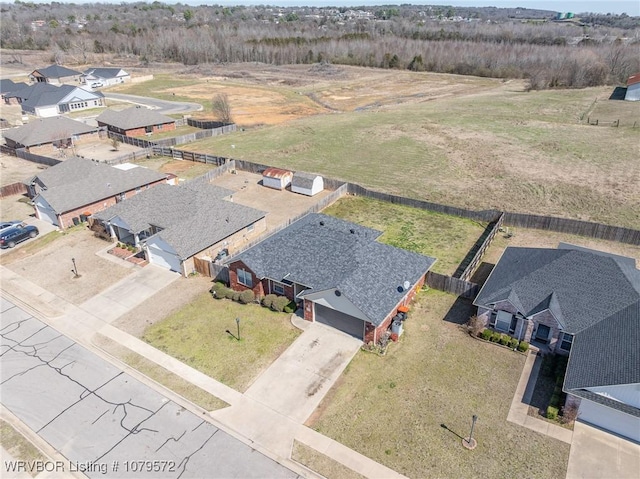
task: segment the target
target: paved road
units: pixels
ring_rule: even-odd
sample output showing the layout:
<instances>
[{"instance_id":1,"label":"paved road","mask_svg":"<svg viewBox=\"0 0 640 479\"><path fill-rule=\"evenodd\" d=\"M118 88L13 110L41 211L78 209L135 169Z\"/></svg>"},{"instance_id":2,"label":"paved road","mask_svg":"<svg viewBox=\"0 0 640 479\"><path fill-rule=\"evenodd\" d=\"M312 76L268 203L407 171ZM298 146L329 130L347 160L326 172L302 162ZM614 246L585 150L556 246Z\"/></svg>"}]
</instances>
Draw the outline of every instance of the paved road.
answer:
<instances>
[{"instance_id":1,"label":"paved road","mask_svg":"<svg viewBox=\"0 0 640 479\"><path fill-rule=\"evenodd\" d=\"M3 297L0 302L1 401L4 406L89 477L200 477L217 478L242 477L297 478L296 474L221 430L142 383L37 319Z\"/></svg>"},{"instance_id":2,"label":"paved road","mask_svg":"<svg viewBox=\"0 0 640 479\"><path fill-rule=\"evenodd\" d=\"M196 103L167 101L143 96L121 94L117 93L103 92L105 97L109 99L143 105L155 110L163 114L176 114L187 113L193 111L198 111L203 109L202 105Z\"/></svg>"}]
</instances>

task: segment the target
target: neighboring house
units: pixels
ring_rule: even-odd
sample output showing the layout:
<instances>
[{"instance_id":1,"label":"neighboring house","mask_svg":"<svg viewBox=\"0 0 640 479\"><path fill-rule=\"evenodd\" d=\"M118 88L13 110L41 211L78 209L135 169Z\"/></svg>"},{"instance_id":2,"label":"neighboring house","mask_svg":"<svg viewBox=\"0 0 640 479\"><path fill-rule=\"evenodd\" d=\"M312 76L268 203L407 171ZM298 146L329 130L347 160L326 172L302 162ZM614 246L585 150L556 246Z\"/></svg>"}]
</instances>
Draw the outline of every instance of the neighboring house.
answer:
<instances>
[{"instance_id":1,"label":"neighboring house","mask_svg":"<svg viewBox=\"0 0 640 479\"><path fill-rule=\"evenodd\" d=\"M166 175L143 167L137 167L125 170L89 160L74 157L46 169L26 181L27 186L34 205L37 217L63 229L73 225L81 215L88 216L103 210L150 187L166 183Z\"/></svg>"},{"instance_id":2,"label":"neighboring house","mask_svg":"<svg viewBox=\"0 0 640 479\"><path fill-rule=\"evenodd\" d=\"M291 191L297 193L309 196L313 196L324 190L324 182L322 176L300 172L295 172L291 184Z\"/></svg>"},{"instance_id":3,"label":"neighboring house","mask_svg":"<svg viewBox=\"0 0 640 479\"><path fill-rule=\"evenodd\" d=\"M156 112L145 107L137 106L119 111L109 109L104 111L97 118L98 126L106 126L108 130L125 136L140 136L167 131L171 131L176 129L175 120L169 117Z\"/></svg>"},{"instance_id":4,"label":"neighboring house","mask_svg":"<svg viewBox=\"0 0 640 479\"><path fill-rule=\"evenodd\" d=\"M282 190L286 188L292 181L293 173L287 170L276 168L268 168L262 173L263 179L263 186L275 189Z\"/></svg>"},{"instance_id":5,"label":"neighboring house","mask_svg":"<svg viewBox=\"0 0 640 479\"><path fill-rule=\"evenodd\" d=\"M640 101L640 72L628 78L627 84L627 90L625 96L625 100L632 101Z\"/></svg>"},{"instance_id":6,"label":"neighboring house","mask_svg":"<svg viewBox=\"0 0 640 479\"><path fill-rule=\"evenodd\" d=\"M548 351L570 355L563 390L573 397L581 398L579 419L640 442L640 273L633 259L564 244L557 249L507 247L473 303L478 306L478 316L494 329L533 343Z\"/></svg>"},{"instance_id":7,"label":"neighboring house","mask_svg":"<svg viewBox=\"0 0 640 479\"><path fill-rule=\"evenodd\" d=\"M5 131L3 135L7 146L14 149L25 148L29 151L31 148L51 145L51 149L68 148L86 141L93 141L99 139L98 131L96 127L89 126L83 123L64 117L54 117L50 118L39 118L32 121L25 125Z\"/></svg>"},{"instance_id":8,"label":"neighboring house","mask_svg":"<svg viewBox=\"0 0 640 479\"><path fill-rule=\"evenodd\" d=\"M107 86L119 84L127 82L131 80L130 74L119 68L90 68L85 70L83 76L85 83L90 86L95 83L100 83L104 86Z\"/></svg>"},{"instance_id":9,"label":"neighboring house","mask_svg":"<svg viewBox=\"0 0 640 479\"><path fill-rule=\"evenodd\" d=\"M325 323L366 342L376 342L389 327L400 306L407 306L424 283L426 274L436 259L377 242L381 232L323 214L310 214L228 261L230 285L234 290L252 289L259 297L271 293L286 296L302 305L305 319Z\"/></svg>"},{"instance_id":10,"label":"neighboring house","mask_svg":"<svg viewBox=\"0 0 640 479\"><path fill-rule=\"evenodd\" d=\"M9 79L0 79L0 97L5 101L5 95L10 93L15 92L23 88L27 87L27 84L23 82L16 83Z\"/></svg>"},{"instance_id":11,"label":"neighboring house","mask_svg":"<svg viewBox=\"0 0 640 479\"><path fill-rule=\"evenodd\" d=\"M210 259L223 249L232 250L266 230L265 212L225 200L234 192L205 183L188 183L178 186L162 185L143 192L128 200L111 207L92 216L103 223L112 237L129 244L144 247L147 258L150 262L186 275L194 270L194 257L198 256Z\"/></svg>"},{"instance_id":12,"label":"neighboring house","mask_svg":"<svg viewBox=\"0 0 640 479\"><path fill-rule=\"evenodd\" d=\"M42 83L58 84L58 85L66 83L81 83L82 79L82 73L59 65L52 65L42 69L35 70L29 75L29 79L33 82Z\"/></svg>"},{"instance_id":13,"label":"neighboring house","mask_svg":"<svg viewBox=\"0 0 640 479\"><path fill-rule=\"evenodd\" d=\"M17 101L21 106L23 112L32 114L41 117L49 117L73 111L78 111L105 106L103 93L97 92L91 92L81 88L70 85L65 85L57 86L46 83L37 83L5 95L5 102Z\"/></svg>"}]
</instances>

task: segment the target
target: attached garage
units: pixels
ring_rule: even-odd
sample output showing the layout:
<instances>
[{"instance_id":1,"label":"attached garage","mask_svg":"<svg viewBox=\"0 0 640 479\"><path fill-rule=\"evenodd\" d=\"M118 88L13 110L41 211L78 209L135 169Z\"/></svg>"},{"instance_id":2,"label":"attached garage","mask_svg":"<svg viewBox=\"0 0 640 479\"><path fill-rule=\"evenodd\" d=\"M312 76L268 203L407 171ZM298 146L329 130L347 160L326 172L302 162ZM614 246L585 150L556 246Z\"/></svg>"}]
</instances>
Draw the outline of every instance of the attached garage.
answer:
<instances>
[{"instance_id":1,"label":"attached garage","mask_svg":"<svg viewBox=\"0 0 640 479\"><path fill-rule=\"evenodd\" d=\"M629 438L640 443L640 417L630 415L612 408L601 405L583 398L581 401L578 416L580 420L591 424L624 437Z\"/></svg>"},{"instance_id":2,"label":"attached garage","mask_svg":"<svg viewBox=\"0 0 640 479\"><path fill-rule=\"evenodd\" d=\"M355 337L363 341L365 329L365 321L314 302L314 317L315 321L328 325L345 333Z\"/></svg>"},{"instance_id":3,"label":"attached garage","mask_svg":"<svg viewBox=\"0 0 640 479\"><path fill-rule=\"evenodd\" d=\"M147 257L149 262L176 272L182 273L182 262L175 251L166 243L159 238L155 238L147 243Z\"/></svg>"},{"instance_id":4,"label":"attached garage","mask_svg":"<svg viewBox=\"0 0 640 479\"><path fill-rule=\"evenodd\" d=\"M60 226L58 221L58 217L52 207L41 197L37 197L34 202L35 207L38 218L51 224L55 226Z\"/></svg>"}]
</instances>

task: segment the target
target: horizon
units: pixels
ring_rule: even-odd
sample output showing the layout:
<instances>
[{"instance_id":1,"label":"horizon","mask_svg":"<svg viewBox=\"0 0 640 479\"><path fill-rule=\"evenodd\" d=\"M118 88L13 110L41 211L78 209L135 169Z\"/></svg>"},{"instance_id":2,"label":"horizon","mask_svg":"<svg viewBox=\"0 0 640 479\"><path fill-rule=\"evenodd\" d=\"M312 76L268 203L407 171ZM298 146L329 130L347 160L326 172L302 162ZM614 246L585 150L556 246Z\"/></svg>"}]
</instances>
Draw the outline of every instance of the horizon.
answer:
<instances>
[{"instance_id":1,"label":"horizon","mask_svg":"<svg viewBox=\"0 0 640 479\"><path fill-rule=\"evenodd\" d=\"M181 2L177 0L162 2L171 5L181 3L192 6L207 6L211 5L230 6L252 6L260 5L282 7L323 7L394 6L403 4L412 5L466 7L524 8L560 12L612 14L619 15L624 13L630 16L640 16L640 2L636 0L614 0L610 1L594 0L562 0L558 1L550 0L447 0L440 2L421 1L413 2L390 2L371 0L350 0L346 1L334 0L277 0L273 1L239 0L221 0L217 1L185 0ZM101 1L81 0L58 2L64 4L75 3L81 5L87 3L138 3L137 1L105 0ZM51 1L40 1L36 0L32 3L51 3ZM145 3L153 3L149 0Z\"/></svg>"}]
</instances>

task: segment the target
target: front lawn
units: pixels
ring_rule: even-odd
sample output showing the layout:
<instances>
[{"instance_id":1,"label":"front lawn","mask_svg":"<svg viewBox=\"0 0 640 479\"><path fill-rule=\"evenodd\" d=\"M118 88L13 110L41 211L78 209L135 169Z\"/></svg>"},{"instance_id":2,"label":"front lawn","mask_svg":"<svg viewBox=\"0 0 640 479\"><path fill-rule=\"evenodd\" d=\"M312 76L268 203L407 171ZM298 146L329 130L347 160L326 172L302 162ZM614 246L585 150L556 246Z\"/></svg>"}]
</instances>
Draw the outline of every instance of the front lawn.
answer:
<instances>
[{"instance_id":1,"label":"front lawn","mask_svg":"<svg viewBox=\"0 0 640 479\"><path fill-rule=\"evenodd\" d=\"M186 306L159 322L149 327L143 335L143 340L217 380L243 393L257 376L275 360L295 339L301 332L290 324L290 314L273 312L256 304L244 305L227 300L215 300L208 291L198 296ZM240 318L240 341L236 340L237 330L236 318Z\"/></svg>"},{"instance_id":2,"label":"front lawn","mask_svg":"<svg viewBox=\"0 0 640 479\"><path fill-rule=\"evenodd\" d=\"M382 231L380 242L437 258L432 271L443 274L452 275L483 232L485 226L468 219L390 203L362 197L345 197L323 211L323 213Z\"/></svg>"},{"instance_id":3,"label":"front lawn","mask_svg":"<svg viewBox=\"0 0 640 479\"><path fill-rule=\"evenodd\" d=\"M471 477L552 478L565 477L570 445L505 421L526 357L507 349L473 339L458 324L464 322L473 311L469 302L441 292L431 290L419 294L411 310L401 342L391 345L386 356L382 357L360 351L320 406L318 413L308 424L320 432L409 477ZM473 414L479 417L474 434L479 446L472 451L462 448L461 439L469 434Z\"/></svg>"}]
</instances>

